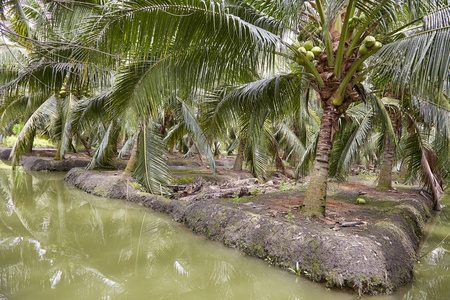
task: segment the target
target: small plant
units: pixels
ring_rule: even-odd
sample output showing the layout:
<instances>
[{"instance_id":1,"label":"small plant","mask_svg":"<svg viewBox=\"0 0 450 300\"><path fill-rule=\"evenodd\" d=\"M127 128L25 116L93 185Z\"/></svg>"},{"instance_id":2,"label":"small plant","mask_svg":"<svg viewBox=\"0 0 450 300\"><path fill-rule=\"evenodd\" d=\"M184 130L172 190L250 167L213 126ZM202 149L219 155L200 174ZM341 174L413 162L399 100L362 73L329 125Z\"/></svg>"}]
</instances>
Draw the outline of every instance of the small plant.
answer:
<instances>
[{"instance_id":1,"label":"small plant","mask_svg":"<svg viewBox=\"0 0 450 300\"><path fill-rule=\"evenodd\" d=\"M287 182L282 180L281 182L280 180L280 188L279 186L280 191L285 191L293 189L293 185Z\"/></svg>"},{"instance_id":2,"label":"small plant","mask_svg":"<svg viewBox=\"0 0 450 300\"><path fill-rule=\"evenodd\" d=\"M265 260L268 264L273 265L275 264L275 260L270 256L267 256L265 259Z\"/></svg>"},{"instance_id":3,"label":"small plant","mask_svg":"<svg viewBox=\"0 0 450 300\"><path fill-rule=\"evenodd\" d=\"M300 267L299 262L296 262L296 265L294 269L293 268L289 268L290 271L297 275L301 275L302 273L302 271Z\"/></svg>"},{"instance_id":4,"label":"small plant","mask_svg":"<svg viewBox=\"0 0 450 300\"><path fill-rule=\"evenodd\" d=\"M255 196L262 193L262 191L258 189L256 189L250 193L252 194L250 195L254 195Z\"/></svg>"},{"instance_id":5,"label":"small plant","mask_svg":"<svg viewBox=\"0 0 450 300\"><path fill-rule=\"evenodd\" d=\"M285 217L291 224L293 220L295 217L295 216L292 212L292 208L293 207L289 206L288 214Z\"/></svg>"},{"instance_id":6,"label":"small plant","mask_svg":"<svg viewBox=\"0 0 450 300\"><path fill-rule=\"evenodd\" d=\"M309 279L311 278L312 274L311 273L307 271L303 271L302 273Z\"/></svg>"},{"instance_id":7,"label":"small plant","mask_svg":"<svg viewBox=\"0 0 450 300\"><path fill-rule=\"evenodd\" d=\"M233 197L232 195L233 201L234 204L238 204L241 200L240 196L239 198L239 194L238 192L234 192Z\"/></svg>"}]
</instances>

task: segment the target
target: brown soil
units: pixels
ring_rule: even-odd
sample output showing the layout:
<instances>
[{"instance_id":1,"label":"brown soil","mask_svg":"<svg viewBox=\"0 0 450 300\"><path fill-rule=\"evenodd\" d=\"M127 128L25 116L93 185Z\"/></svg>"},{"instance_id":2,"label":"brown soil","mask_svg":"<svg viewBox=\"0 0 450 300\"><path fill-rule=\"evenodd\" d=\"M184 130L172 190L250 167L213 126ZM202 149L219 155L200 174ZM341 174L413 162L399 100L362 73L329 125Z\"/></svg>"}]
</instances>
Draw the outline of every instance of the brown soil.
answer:
<instances>
[{"instance_id":1,"label":"brown soil","mask_svg":"<svg viewBox=\"0 0 450 300\"><path fill-rule=\"evenodd\" d=\"M303 202L305 194L296 190L280 191L248 197L241 203L236 203L232 201L222 201L229 205L234 205L244 210L272 217L280 221L287 221L298 225L302 225L306 222L312 222L334 230L338 230L345 229L355 231L361 231L365 227L370 230L372 224L383 219L384 215L380 213L380 205L382 211L384 206L391 207L402 199L415 199L422 201L423 199L418 190L412 187L407 189L385 190L377 190L373 187L369 185L360 183L330 183L331 188L328 193L326 212L326 216L310 219L304 216L301 212L301 206ZM355 222L360 221L366 222L364 224L343 228L338 225L348 222ZM356 204L356 198L362 198L366 200L366 204ZM364 192L364 196L359 194Z\"/></svg>"}]
</instances>

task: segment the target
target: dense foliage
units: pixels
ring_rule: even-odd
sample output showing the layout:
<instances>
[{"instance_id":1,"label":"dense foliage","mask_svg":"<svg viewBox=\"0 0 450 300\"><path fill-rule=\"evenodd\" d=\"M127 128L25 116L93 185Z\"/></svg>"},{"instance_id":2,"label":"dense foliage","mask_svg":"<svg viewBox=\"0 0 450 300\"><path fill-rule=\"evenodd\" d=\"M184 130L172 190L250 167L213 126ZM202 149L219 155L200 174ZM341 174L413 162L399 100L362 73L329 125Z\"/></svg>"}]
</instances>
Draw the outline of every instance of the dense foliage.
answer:
<instances>
[{"instance_id":1,"label":"dense foliage","mask_svg":"<svg viewBox=\"0 0 450 300\"><path fill-rule=\"evenodd\" d=\"M311 179L303 210L311 215L324 214L328 176L345 178L354 162L382 163L380 181L391 183L392 169L397 165L407 165L410 182L422 181L433 195L437 210L444 179L450 178L450 138L448 82L450 61L450 8L447 1L423 1L409 0L387 1L356 0L310 1L201 1L193 0L77 1L1 0L0 89L1 137L8 136L16 123L25 123L12 150L13 165L17 164L20 155L30 147L36 134L44 135L55 141L59 147L56 159L64 159L65 153L74 150L80 141L92 156L91 168L111 166L118 141L123 143L122 153L133 145L136 162L133 175L150 191L161 192L169 177L162 153L176 148L187 154L204 154L214 172L213 148L237 152L235 169L242 169L242 161L256 176L264 178L268 166L273 163L286 173L286 161L297 166L297 175L311 174Z\"/></svg>"}]
</instances>

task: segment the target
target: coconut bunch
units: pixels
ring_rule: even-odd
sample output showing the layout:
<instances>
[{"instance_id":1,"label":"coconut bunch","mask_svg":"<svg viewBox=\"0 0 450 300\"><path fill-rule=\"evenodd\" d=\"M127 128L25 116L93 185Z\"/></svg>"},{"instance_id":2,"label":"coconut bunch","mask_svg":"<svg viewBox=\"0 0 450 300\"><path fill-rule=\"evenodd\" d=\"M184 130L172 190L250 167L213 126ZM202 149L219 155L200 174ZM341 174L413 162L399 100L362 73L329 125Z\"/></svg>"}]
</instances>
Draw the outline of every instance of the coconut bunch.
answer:
<instances>
[{"instance_id":1,"label":"coconut bunch","mask_svg":"<svg viewBox=\"0 0 450 300\"><path fill-rule=\"evenodd\" d=\"M363 24L366 20L366 17L364 13L362 13L358 16L356 16L356 15L349 19L349 28L352 29L356 28L359 24Z\"/></svg>"},{"instance_id":2,"label":"coconut bunch","mask_svg":"<svg viewBox=\"0 0 450 300\"><path fill-rule=\"evenodd\" d=\"M359 55L362 56L366 55L372 52L375 52L381 49L383 45L382 44L381 42L377 41L375 37L371 36L367 36L363 41L360 46L358 52Z\"/></svg>"},{"instance_id":3,"label":"coconut bunch","mask_svg":"<svg viewBox=\"0 0 450 300\"><path fill-rule=\"evenodd\" d=\"M69 89L65 86L67 85L63 85L58 95L59 95L60 98L64 98L68 96L71 93L77 97L78 98L85 97L89 97L91 96L91 92L89 88L86 86L76 88L72 90L67 90Z\"/></svg>"},{"instance_id":4,"label":"coconut bunch","mask_svg":"<svg viewBox=\"0 0 450 300\"><path fill-rule=\"evenodd\" d=\"M319 46L315 46L313 42L309 40L307 42L301 43L297 42L293 43L293 47L296 48L299 53L300 53L310 61L312 61L318 59L318 56L324 51ZM303 58L301 57L297 57L296 62L301 65L305 64L304 63Z\"/></svg>"}]
</instances>

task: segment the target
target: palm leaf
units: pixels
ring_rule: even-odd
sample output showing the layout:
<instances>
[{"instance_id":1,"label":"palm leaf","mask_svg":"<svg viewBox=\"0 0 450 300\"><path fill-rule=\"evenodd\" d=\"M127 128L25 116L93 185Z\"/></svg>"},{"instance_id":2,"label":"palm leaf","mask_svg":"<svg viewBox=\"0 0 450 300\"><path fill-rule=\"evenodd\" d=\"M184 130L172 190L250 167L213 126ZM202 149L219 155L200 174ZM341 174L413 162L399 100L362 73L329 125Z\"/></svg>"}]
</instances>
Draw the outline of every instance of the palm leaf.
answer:
<instances>
[{"instance_id":1,"label":"palm leaf","mask_svg":"<svg viewBox=\"0 0 450 300\"><path fill-rule=\"evenodd\" d=\"M149 191L154 194L163 194L167 193L166 185L168 182L170 176L168 172L168 168L164 156L165 150L163 146L164 145L160 136L156 129L150 127L144 123L140 138L139 139L139 148L135 170L132 177Z\"/></svg>"},{"instance_id":2,"label":"palm leaf","mask_svg":"<svg viewBox=\"0 0 450 300\"><path fill-rule=\"evenodd\" d=\"M30 141L30 137L34 136L35 131L40 122L46 121L51 116L55 116L56 112L57 99L55 97L51 97L45 101L28 119L18 137L11 151L10 158L12 158L12 163L13 169L18 163L20 157L27 147Z\"/></svg>"},{"instance_id":3,"label":"palm leaf","mask_svg":"<svg viewBox=\"0 0 450 300\"><path fill-rule=\"evenodd\" d=\"M409 136L405 150L406 154L406 158L409 164L409 175L407 179L411 181L415 178L425 183L428 190L431 193L434 204L434 209L439 210L441 209L439 201L440 197L443 193L442 186L442 181L438 175L437 170L437 158L433 150L427 146L425 144L419 128L416 122L409 116L410 120L413 122L415 133Z\"/></svg>"},{"instance_id":4,"label":"palm leaf","mask_svg":"<svg viewBox=\"0 0 450 300\"><path fill-rule=\"evenodd\" d=\"M212 151L210 147L209 141L208 141L195 116L191 109L184 101L179 98L176 99L181 103L181 114L183 118L184 124L189 131L193 134L193 138L200 148L203 153L207 158L212 171L216 172L215 162Z\"/></svg>"},{"instance_id":5,"label":"palm leaf","mask_svg":"<svg viewBox=\"0 0 450 300\"><path fill-rule=\"evenodd\" d=\"M117 129L117 125L115 121L111 121L107 129L102 138L101 142L97 148L87 168L88 169L93 169L99 167L110 167L112 164L112 160L114 156L114 152L113 151L112 146L117 140L119 130Z\"/></svg>"}]
</instances>

